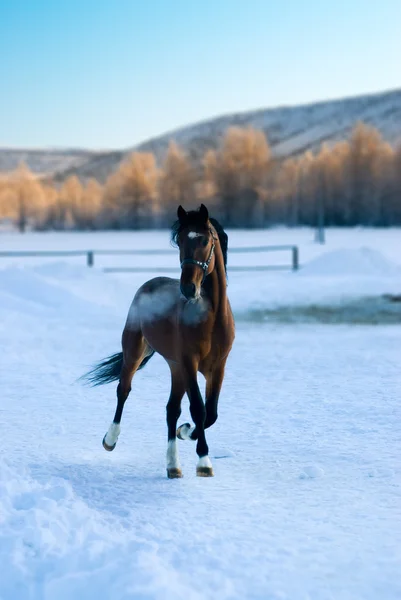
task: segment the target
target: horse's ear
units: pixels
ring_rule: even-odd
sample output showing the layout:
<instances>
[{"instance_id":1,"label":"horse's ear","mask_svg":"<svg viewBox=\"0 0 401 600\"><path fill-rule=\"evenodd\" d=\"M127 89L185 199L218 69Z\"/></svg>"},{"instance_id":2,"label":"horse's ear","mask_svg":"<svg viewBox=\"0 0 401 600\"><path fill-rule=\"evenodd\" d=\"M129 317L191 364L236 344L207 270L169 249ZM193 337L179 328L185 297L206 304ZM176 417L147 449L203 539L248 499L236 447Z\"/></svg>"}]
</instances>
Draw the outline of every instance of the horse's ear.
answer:
<instances>
[{"instance_id":1,"label":"horse's ear","mask_svg":"<svg viewBox=\"0 0 401 600\"><path fill-rule=\"evenodd\" d=\"M179 220L181 223L185 222L185 221L187 217L187 213L184 208L180 205L179 206L177 210L177 216Z\"/></svg>"},{"instance_id":2,"label":"horse's ear","mask_svg":"<svg viewBox=\"0 0 401 600\"><path fill-rule=\"evenodd\" d=\"M204 204L201 204L200 208L199 209L199 215L202 221L202 222L207 223L209 216L208 210Z\"/></svg>"}]
</instances>

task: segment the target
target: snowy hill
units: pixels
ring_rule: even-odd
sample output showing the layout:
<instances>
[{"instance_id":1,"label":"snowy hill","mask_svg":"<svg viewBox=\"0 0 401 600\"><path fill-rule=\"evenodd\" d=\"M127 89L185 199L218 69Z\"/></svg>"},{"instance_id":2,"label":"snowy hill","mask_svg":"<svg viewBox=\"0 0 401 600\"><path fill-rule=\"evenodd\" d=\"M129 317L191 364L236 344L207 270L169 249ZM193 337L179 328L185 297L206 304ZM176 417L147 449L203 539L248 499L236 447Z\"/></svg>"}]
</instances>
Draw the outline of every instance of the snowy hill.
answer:
<instances>
[{"instance_id":1,"label":"snowy hill","mask_svg":"<svg viewBox=\"0 0 401 600\"><path fill-rule=\"evenodd\" d=\"M348 137L356 121L360 120L377 128L387 140L394 144L401 142L401 89L385 93L291 107L289 106L224 116L195 125L183 128L140 145L139 150L153 151L158 157L166 148L170 139L174 139L193 155L203 154L204 150L215 146L229 126L251 126L264 131L276 156L282 157L317 148L322 142L334 142Z\"/></svg>"},{"instance_id":2,"label":"snowy hill","mask_svg":"<svg viewBox=\"0 0 401 600\"><path fill-rule=\"evenodd\" d=\"M216 147L229 126L251 126L265 131L275 156L284 157L300 153L309 149L315 150L324 142L332 143L347 138L356 122L360 120L377 128L391 144L401 143L401 89L382 93L298 106L288 106L228 115L216 118L175 130L131 148L119 151L95 152L80 150L48 150L40 151L0 149L0 172L15 168L22 159L36 172L52 172L60 180L71 174L76 174L83 178L94 177L102 181L114 170L127 154L135 150L154 152L159 160L163 157L170 140L174 140L185 148L188 153L197 161L207 149Z\"/></svg>"},{"instance_id":3,"label":"snowy hill","mask_svg":"<svg viewBox=\"0 0 401 600\"><path fill-rule=\"evenodd\" d=\"M94 158L95 153L87 150L71 149L39 149L17 148L0 148L0 172L4 172L11 171L17 168L22 161L35 173L50 173L78 167L88 161Z\"/></svg>"}]
</instances>

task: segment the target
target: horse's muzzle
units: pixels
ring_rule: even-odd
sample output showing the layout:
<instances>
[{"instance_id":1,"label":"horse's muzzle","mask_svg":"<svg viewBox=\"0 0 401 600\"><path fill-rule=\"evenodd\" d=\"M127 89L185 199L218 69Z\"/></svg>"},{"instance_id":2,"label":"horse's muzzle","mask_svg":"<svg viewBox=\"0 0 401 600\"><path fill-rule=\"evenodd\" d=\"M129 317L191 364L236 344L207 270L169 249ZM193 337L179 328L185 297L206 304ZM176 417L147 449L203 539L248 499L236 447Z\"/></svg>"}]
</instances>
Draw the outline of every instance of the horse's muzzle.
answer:
<instances>
[{"instance_id":1,"label":"horse's muzzle","mask_svg":"<svg viewBox=\"0 0 401 600\"><path fill-rule=\"evenodd\" d=\"M181 291L184 297L188 300L194 299L196 295L196 286L194 283L190 282L188 283L182 283L180 287Z\"/></svg>"}]
</instances>

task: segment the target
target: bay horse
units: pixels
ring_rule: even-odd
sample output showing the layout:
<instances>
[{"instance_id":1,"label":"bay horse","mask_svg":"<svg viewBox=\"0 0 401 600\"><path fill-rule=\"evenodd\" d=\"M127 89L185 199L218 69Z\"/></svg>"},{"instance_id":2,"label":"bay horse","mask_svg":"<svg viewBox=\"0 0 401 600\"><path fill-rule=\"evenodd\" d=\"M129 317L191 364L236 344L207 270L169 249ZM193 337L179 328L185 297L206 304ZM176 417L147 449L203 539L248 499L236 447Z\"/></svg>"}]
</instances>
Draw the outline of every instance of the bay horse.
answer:
<instances>
[{"instance_id":1,"label":"bay horse","mask_svg":"<svg viewBox=\"0 0 401 600\"><path fill-rule=\"evenodd\" d=\"M176 439L197 441L196 450L198 456L197 475L203 477L214 476L204 431L217 421L218 400L224 376L225 365L235 337L235 328L233 316L227 294L227 281L226 272L228 236L216 219L210 218L206 207L202 204L198 210L186 212L181 205L177 211L178 219L172 227L171 240L179 249L181 272L180 280L164 277L157 277L148 281L139 288L132 302L122 335L122 351L107 358L85 376L95 386L118 380L117 393L117 406L113 421L103 439L103 446L108 451L114 450L120 433L120 423L125 402L131 390L131 382L136 371L144 367L156 351L168 362L171 373L171 390L166 409L168 434L167 463L167 475L170 479L182 477ZM194 425L185 422L177 430L177 422L181 413L181 401L186 391L189 398L190 412ZM206 378L206 391L204 404L197 380L198 371Z\"/></svg>"}]
</instances>

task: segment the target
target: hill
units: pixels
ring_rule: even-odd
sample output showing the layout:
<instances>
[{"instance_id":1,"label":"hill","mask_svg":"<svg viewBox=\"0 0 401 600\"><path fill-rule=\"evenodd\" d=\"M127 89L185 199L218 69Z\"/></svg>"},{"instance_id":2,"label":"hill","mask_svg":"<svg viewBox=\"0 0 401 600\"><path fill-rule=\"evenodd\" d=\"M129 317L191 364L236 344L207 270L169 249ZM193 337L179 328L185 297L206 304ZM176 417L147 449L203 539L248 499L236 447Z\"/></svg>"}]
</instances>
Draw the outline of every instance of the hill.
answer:
<instances>
[{"instance_id":1,"label":"hill","mask_svg":"<svg viewBox=\"0 0 401 600\"><path fill-rule=\"evenodd\" d=\"M135 150L154 153L160 162L171 140L174 140L184 148L194 160L199 160L207 149L216 147L227 129L232 126L251 126L263 130L266 134L275 156L282 158L318 148L322 142L332 143L347 138L356 122L362 121L377 128L386 140L393 144L401 144L401 89L387 92L297 106L285 106L222 116L172 131L130 148L115 151L95 152L88 150L58 150L0 149L0 172L14 169L22 159L34 172L52 174L58 180L64 180L68 175L75 174L84 179L92 176L102 182L114 170L127 154Z\"/></svg>"}]
</instances>

